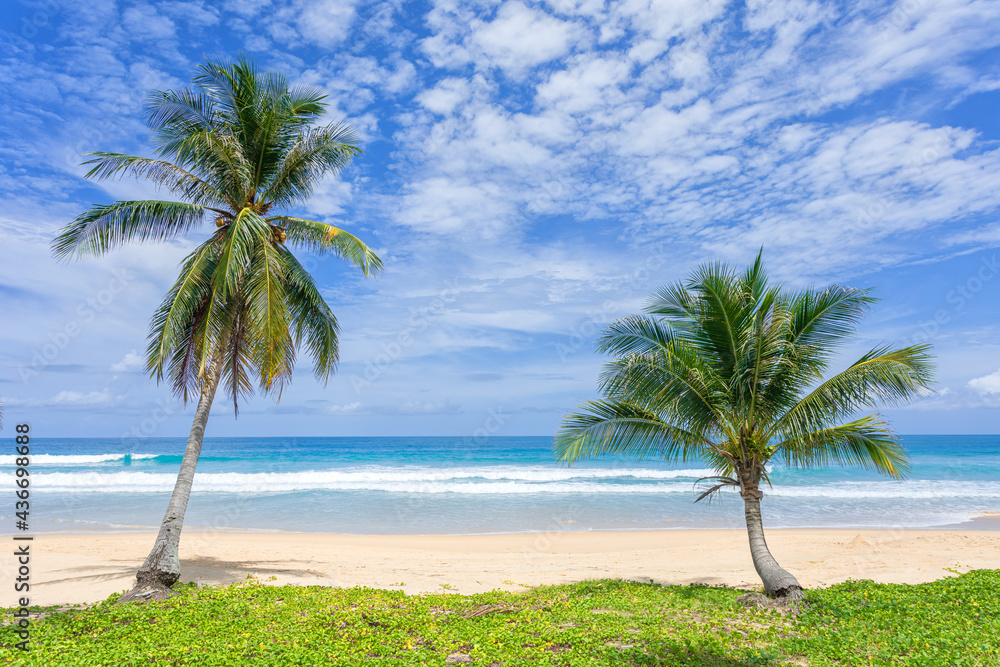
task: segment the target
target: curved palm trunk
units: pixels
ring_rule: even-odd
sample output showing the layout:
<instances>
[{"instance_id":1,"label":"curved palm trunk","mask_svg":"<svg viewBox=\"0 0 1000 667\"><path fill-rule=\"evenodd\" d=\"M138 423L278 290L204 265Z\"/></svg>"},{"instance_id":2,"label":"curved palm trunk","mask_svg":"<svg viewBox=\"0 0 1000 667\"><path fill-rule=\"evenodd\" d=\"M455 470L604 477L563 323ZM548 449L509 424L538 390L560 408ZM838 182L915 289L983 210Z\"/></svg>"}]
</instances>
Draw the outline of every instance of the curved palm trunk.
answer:
<instances>
[{"instance_id":1,"label":"curved palm trunk","mask_svg":"<svg viewBox=\"0 0 1000 667\"><path fill-rule=\"evenodd\" d=\"M221 372L222 360L221 356L213 362L205 379L177 479L166 512L153 548L138 571L134 588L120 598L119 602L166 597L170 595L170 586L178 580L180 575L179 544L184 517L191 491L195 471L200 455L205 430Z\"/></svg>"},{"instance_id":2,"label":"curved palm trunk","mask_svg":"<svg viewBox=\"0 0 1000 667\"><path fill-rule=\"evenodd\" d=\"M760 509L760 490L752 489L744 492L745 516L752 558L755 568L763 583L768 596L795 599L802 598L802 587L794 576L782 568L771 555L765 540Z\"/></svg>"}]
</instances>

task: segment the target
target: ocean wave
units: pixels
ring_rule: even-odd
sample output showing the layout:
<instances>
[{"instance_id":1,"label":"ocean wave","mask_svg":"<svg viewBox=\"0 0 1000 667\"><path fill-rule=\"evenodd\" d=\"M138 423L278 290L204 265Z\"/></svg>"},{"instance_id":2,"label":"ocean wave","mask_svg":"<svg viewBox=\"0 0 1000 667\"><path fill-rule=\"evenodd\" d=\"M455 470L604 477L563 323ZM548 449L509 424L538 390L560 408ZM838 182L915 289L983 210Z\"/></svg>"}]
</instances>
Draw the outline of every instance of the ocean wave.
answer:
<instances>
[{"instance_id":1,"label":"ocean wave","mask_svg":"<svg viewBox=\"0 0 1000 667\"><path fill-rule=\"evenodd\" d=\"M183 458L183 453L171 454L104 453L104 454L61 455L47 454L30 454L30 465L35 466L62 467L83 466L90 465L101 466L105 464L117 464L128 465L134 462L141 461L154 464L179 464ZM238 457L202 455L199 460L203 462L213 461L217 462L239 460ZM0 456L0 467L15 467L16 456Z\"/></svg>"},{"instance_id":2,"label":"ocean wave","mask_svg":"<svg viewBox=\"0 0 1000 667\"><path fill-rule=\"evenodd\" d=\"M690 490L694 480L712 471L697 469L664 471L637 469L559 469L506 467L498 468L408 469L375 467L355 470L315 470L275 473L198 473L195 478L195 486L199 491L245 493L287 492L317 490L363 490L411 493L534 493L599 492L619 488L625 493L638 492L627 485L608 480L641 480L637 486L653 488L648 482L688 478L692 481L675 485ZM75 473L41 473L34 476L34 485L41 488L70 492L159 492L172 489L176 476L170 473L128 472L103 473L94 471Z\"/></svg>"},{"instance_id":3,"label":"ocean wave","mask_svg":"<svg viewBox=\"0 0 1000 667\"><path fill-rule=\"evenodd\" d=\"M416 494L503 494L633 493L691 492L691 483L652 484L633 487L594 483L548 482L533 483L521 482L354 482L314 479L299 474L231 474L197 474L194 483L194 492L250 494L288 493L310 491L368 491ZM140 474L127 479L73 480L35 480L35 487L49 491L68 492L128 493L159 493L171 491L176 478L172 475ZM55 477L55 473L44 477Z\"/></svg>"},{"instance_id":4,"label":"ocean wave","mask_svg":"<svg viewBox=\"0 0 1000 667\"><path fill-rule=\"evenodd\" d=\"M375 471L312 471L273 473L198 473L194 482L195 492L253 494L284 493L310 491L371 491L416 494L587 494L664 494L691 493L695 487L692 481L670 481L684 477L697 478L705 471L595 470L548 470L542 477L537 470L512 470L420 471L399 472ZM765 495L784 498L885 499L1000 498L1000 483L913 480L902 482L847 482L823 485L781 486L765 490ZM138 472L43 473L33 476L33 486L41 490L75 493L161 493L172 489L176 478L174 474Z\"/></svg>"},{"instance_id":5,"label":"ocean wave","mask_svg":"<svg viewBox=\"0 0 1000 667\"><path fill-rule=\"evenodd\" d=\"M119 461L123 462L159 458L160 455L149 454L113 453L111 454L71 455L61 455L39 454L29 456L31 465L51 465L55 466L72 465L81 465ZM16 456L7 456L2 459L4 465L11 466L15 465Z\"/></svg>"},{"instance_id":6,"label":"ocean wave","mask_svg":"<svg viewBox=\"0 0 1000 667\"><path fill-rule=\"evenodd\" d=\"M318 471L307 471L303 473L277 473L282 474L324 475L327 481L346 482L374 482L378 483L395 482L405 483L416 482L431 482L473 479L537 482L553 482L586 479L623 479L664 480L689 478L693 480L713 474L712 470L702 469L658 470L635 468L564 468L516 466L468 467L454 468L410 468L371 466L363 468Z\"/></svg>"},{"instance_id":7,"label":"ocean wave","mask_svg":"<svg viewBox=\"0 0 1000 667\"><path fill-rule=\"evenodd\" d=\"M492 480L551 481L581 479L598 479L627 478L661 480L681 478L695 479L715 474L709 469L658 470L637 468L557 468L542 466L508 466L437 468L410 466L374 466L282 473L276 474L307 475L324 474L328 480L360 482L389 482L444 481L456 479L477 478ZM148 460L155 459L159 462L179 463L183 457L171 455L108 455L64 456L41 455L32 457L32 465L47 464L54 466L99 463L120 460L125 456L131 456L132 460L144 459ZM227 461L232 459L202 456L201 462Z\"/></svg>"}]
</instances>

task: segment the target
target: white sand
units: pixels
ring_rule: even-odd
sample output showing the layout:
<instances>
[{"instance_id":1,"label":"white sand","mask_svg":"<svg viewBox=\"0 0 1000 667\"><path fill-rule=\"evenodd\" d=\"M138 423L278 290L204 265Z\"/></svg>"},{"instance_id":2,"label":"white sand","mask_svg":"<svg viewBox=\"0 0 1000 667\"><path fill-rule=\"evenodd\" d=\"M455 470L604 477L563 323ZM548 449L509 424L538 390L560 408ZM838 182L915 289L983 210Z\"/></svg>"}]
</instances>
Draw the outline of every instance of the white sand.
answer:
<instances>
[{"instance_id":1,"label":"white sand","mask_svg":"<svg viewBox=\"0 0 1000 667\"><path fill-rule=\"evenodd\" d=\"M317 534L186 533L181 537L182 580L216 585L245 580L248 574L280 584L374 587L405 590L408 594L445 591L466 593L604 578L620 578L669 584L706 583L751 588L759 585L743 530L686 530L682 531L561 533L482 536L352 536ZM972 569L1000 567L1000 530L877 530L791 529L768 531L768 543L777 560L807 587L825 586L852 578L904 583L929 581ZM99 535L39 535L31 544L31 603L44 605L94 602L130 587L135 573L155 539L153 534L107 534ZM14 606L18 594L13 591L17 565L10 547L3 570L1 606Z\"/></svg>"}]
</instances>

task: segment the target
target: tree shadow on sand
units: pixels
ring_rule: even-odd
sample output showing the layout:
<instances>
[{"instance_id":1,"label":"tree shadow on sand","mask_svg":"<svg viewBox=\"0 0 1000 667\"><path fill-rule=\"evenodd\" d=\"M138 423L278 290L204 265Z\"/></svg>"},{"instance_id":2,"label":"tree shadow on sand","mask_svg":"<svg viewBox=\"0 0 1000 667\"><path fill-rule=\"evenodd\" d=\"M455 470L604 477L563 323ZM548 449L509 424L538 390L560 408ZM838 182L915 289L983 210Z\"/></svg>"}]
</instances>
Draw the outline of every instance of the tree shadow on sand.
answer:
<instances>
[{"instance_id":1,"label":"tree shadow on sand","mask_svg":"<svg viewBox=\"0 0 1000 667\"><path fill-rule=\"evenodd\" d=\"M270 560L233 561L205 556L181 559L183 577L184 581L201 581L215 585L225 585L245 580L249 575L262 580L272 576L290 575L298 577L314 577L319 580L327 580L330 574L319 570L303 568L302 565L310 561L289 559Z\"/></svg>"}]
</instances>

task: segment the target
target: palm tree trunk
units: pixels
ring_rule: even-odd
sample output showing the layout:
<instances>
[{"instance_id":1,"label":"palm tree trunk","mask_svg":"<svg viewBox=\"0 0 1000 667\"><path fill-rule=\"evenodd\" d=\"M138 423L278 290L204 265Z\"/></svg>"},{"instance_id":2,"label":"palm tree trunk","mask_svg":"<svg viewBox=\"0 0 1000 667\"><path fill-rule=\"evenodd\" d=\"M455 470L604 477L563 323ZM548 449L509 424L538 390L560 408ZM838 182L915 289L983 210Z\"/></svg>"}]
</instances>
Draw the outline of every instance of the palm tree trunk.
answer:
<instances>
[{"instance_id":1,"label":"palm tree trunk","mask_svg":"<svg viewBox=\"0 0 1000 667\"><path fill-rule=\"evenodd\" d=\"M171 595L170 586L178 580L180 575L179 545L181 532L195 472L200 455L205 429L221 375L222 359L220 354L212 363L205 378L177 479L163 520L153 548L138 571L134 588L119 598L119 602L165 598Z\"/></svg>"},{"instance_id":2,"label":"palm tree trunk","mask_svg":"<svg viewBox=\"0 0 1000 667\"><path fill-rule=\"evenodd\" d=\"M789 599L798 599L802 597L802 587L794 576L782 568L773 557L768 548L765 540L760 509L761 492L756 489L745 489L742 494L745 506L745 516L752 558L756 570L763 583L768 596Z\"/></svg>"}]
</instances>

